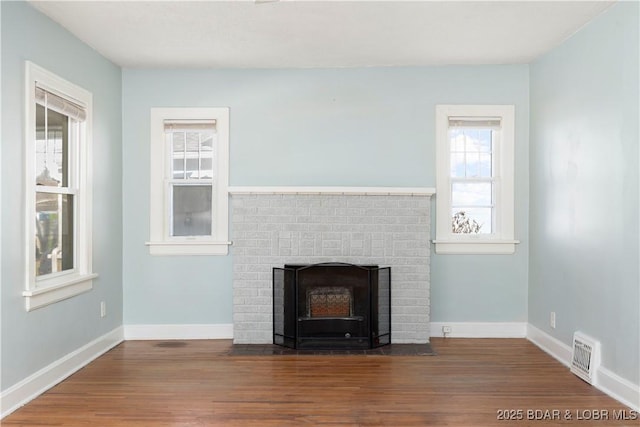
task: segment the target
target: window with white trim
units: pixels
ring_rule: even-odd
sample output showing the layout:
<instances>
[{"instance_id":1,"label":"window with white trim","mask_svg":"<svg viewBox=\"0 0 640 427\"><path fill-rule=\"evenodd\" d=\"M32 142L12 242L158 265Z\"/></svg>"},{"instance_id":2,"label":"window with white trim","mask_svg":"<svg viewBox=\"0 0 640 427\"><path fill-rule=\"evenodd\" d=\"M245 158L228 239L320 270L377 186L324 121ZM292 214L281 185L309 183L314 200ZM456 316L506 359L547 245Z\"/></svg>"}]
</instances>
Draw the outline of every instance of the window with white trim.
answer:
<instances>
[{"instance_id":1,"label":"window with white trim","mask_svg":"<svg viewBox=\"0 0 640 427\"><path fill-rule=\"evenodd\" d=\"M436 150L437 166L436 237L434 241L436 253L449 254L509 254L515 252L514 223L514 105L437 105L436 110Z\"/></svg>"},{"instance_id":2,"label":"window with white trim","mask_svg":"<svg viewBox=\"0 0 640 427\"><path fill-rule=\"evenodd\" d=\"M228 181L229 137L229 108L151 108L151 173L150 240L147 244L152 255L226 255L228 250Z\"/></svg>"},{"instance_id":3,"label":"window with white trim","mask_svg":"<svg viewBox=\"0 0 640 427\"><path fill-rule=\"evenodd\" d=\"M30 62L26 62L25 178L26 198L26 281L24 295L28 311L77 295L92 288L92 281L97 275L92 272L92 227L91 140L92 94L85 90Z\"/></svg>"}]
</instances>

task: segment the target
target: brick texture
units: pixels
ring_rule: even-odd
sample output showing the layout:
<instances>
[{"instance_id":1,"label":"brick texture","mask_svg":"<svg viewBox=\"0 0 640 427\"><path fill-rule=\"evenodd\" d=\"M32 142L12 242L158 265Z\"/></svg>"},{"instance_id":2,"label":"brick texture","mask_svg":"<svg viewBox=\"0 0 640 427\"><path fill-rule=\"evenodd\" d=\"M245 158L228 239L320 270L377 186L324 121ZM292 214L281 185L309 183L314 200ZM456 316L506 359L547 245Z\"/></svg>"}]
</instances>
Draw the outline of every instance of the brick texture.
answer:
<instances>
[{"instance_id":1,"label":"brick texture","mask_svg":"<svg viewBox=\"0 0 640 427\"><path fill-rule=\"evenodd\" d=\"M357 264L374 264L384 267L391 266L392 286L392 343L425 343L429 342L430 288L430 197L418 195L414 196L267 194L233 194L232 202L234 342L240 344L272 343L272 267L283 267L285 263L298 264L329 262L341 262Z\"/></svg>"}]
</instances>

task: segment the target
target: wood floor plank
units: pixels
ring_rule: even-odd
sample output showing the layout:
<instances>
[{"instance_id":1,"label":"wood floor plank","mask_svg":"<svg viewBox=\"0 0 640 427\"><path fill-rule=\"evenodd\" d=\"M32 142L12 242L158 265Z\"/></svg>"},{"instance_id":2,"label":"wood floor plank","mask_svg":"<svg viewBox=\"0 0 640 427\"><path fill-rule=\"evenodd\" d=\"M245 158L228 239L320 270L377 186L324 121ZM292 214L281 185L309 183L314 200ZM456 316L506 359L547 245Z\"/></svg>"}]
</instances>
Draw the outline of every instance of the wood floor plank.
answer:
<instances>
[{"instance_id":1,"label":"wood floor plank","mask_svg":"<svg viewBox=\"0 0 640 427\"><path fill-rule=\"evenodd\" d=\"M192 426L372 426L536 426L543 425L640 426L637 414L570 374L568 370L525 339L432 339L437 356L229 356L230 340L172 342L126 341L24 407L2 420L2 426Z\"/></svg>"}]
</instances>

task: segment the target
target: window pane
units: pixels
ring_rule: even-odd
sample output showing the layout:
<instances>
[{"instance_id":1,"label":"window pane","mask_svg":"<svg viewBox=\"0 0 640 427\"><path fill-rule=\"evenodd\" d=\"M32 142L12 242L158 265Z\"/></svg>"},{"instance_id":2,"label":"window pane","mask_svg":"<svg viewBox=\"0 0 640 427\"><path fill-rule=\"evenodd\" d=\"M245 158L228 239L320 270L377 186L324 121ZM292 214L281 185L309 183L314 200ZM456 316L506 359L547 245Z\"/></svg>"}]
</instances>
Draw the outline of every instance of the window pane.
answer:
<instances>
[{"instance_id":1,"label":"window pane","mask_svg":"<svg viewBox=\"0 0 640 427\"><path fill-rule=\"evenodd\" d=\"M450 173L452 177L457 177L461 178L465 177L466 172L465 153L451 153L451 169Z\"/></svg>"},{"instance_id":2,"label":"window pane","mask_svg":"<svg viewBox=\"0 0 640 427\"><path fill-rule=\"evenodd\" d=\"M459 129L450 129L449 134L451 145L451 152L459 152L461 153L465 151L465 136L463 131Z\"/></svg>"},{"instance_id":3,"label":"window pane","mask_svg":"<svg viewBox=\"0 0 640 427\"><path fill-rule=\"evenodd\" d=\"M213 130L208 130L188 131L180 130L171 132L167 134L172 148L171 151L172 160L171 167L171 178L176 179L212 179L214 176L214 158L215 134Z\"/></svg>"},{"instance_id":4,"label":"window pane","mask_svg":"<svg viewBox=\"0 0 640 427\"><path fill-rule=\"evenodd\" d=\"M493 131L489 129L480 129L478 135L479 151L485 153L491 153L492 151Z\"/></svg>"},{"instance_id":5,"label":"window pane","mask_svg":"<svg viewBox=\"0 0 640 427\"><path fill-rule=\"evenodd\" d=\"M199 155L200 147L200 132L186 132L186 179L195 179L199 178L199 163L200 153Z\"/></svg>"},{"instance_id":6,"label":"window pane","mask_svg":"<svg viewBox=\"0 0 640 427\"><path fill-rule=\"evenodd\" d=\"M493 131L489 129L473 129L466 128L462 129L450 129L451 164L451 177L467 177L471 178L492 176L492 159Z\"/></svg>"},{"instance_id":7,"label":"window pane","mask_svg":"<svg viewBox=\"0 0 640 427\"><path fill-rule=\"evenodd\" d=\"M36 185L50 186L55 187L68 187L68 155L69 123L70 119L65 115L56 112L49 109L45 109L42 105L36 104L36 147L35 151L36 161Z\"/></svg>"},{"instance_id":8,"label":"window pane","mask_svg":"<svg viewBox=\"0 0 640 427\"><path fill-rule=\"evenodd\" d=\"M36 251L35 256L36 276L73 269L74 234L73 215L73 195L67 195L36 192Z\"/></svg>"},{"instance_id":9,"label":"window pane","mask_svg":"<svg viewBox=\"0 0 640 427\"><path fill-rule=\"evenodd\" d=\"M172 185L172 236L210 236L212 228L212 185Z\"/></svg>"},{"instance_id":10,"label":"window pane","mask_svg":"<svg viewBox=\"0 0 640 427\"><path fill-rule=\"evenodd\" d=\"M479 208L457 209L452 209L452 232L455 234L488 234L492 233L492 208Z\"/></svg>"},{"instance_id":11,"label":"window pane","mask_svg":"<svg viewBox=\"0 0 640 427\"><path fill-rule=\"evenodd\" d=\"M205 179L212 179L213 177L213 158L211 157L204 157L204 155L201 159L200 172L200 178Z\"/></svg>"},{"instance_id":12,"label":"window pane","mask_svg":"<svg viewBox=\"0 0 640 427\"><path fill-rule=\"evenodd\" d=\"M187 158L186 161L186 178L189 179L197 179L199 176L199 161L198 157L192 157L194 158ZM197 156L197 152L196 155Z\"/></svg>"},{"instance_id":13,"label":"window pane","mask_svg":"<svg viewBox=\"0 0 640 427\"><path fill-rule=\"evenodd\" d=\"M185 167L185 161L184 148L185 150L184 132L173 132L166 134L167 141L170 147L171 157L171 171L170 176L174 179L184 179Z\"/></svg>"},{"instance_id":14,"label":"window pane","mask_svg":"<svg viewBox=\"0 0 640 427\"><path fill-rule=\"evenodd\" d=\"M172 151L175 153L180 153L184 152L185 146L185 133L183 132L174 132L169 134L172 136L172 144L173 146Z\"/></svg>"},{"instance_id":15,"label":"window pane","mask_svg":"<svg viewBox=\"0 0 640 427\"><path fill-rule=\"evenodd\" d=\"M183 179L184 177L184 159L180 158L176 159L176 158L173 159L172 172L172 177L175 179Z\"/></svg>"},{"instance_id":16,"label":"window pane","mask_svg":"<svg viewBox=\"0 0 640 427\"><path fill-rule=\"evenodd\" d=\"M476 153L468 153L466 157L466 177L474 178L479 177L480 168L478 154Z\"/></svg>"},{"instance_id":17,"label":"window pane","mask_svg":"<svg viewBox=\"0 0 640 427\"><path fill-rule=\"evenodd\" d=\"M193 153L197 153L199 152L200 140L200 132L186 132L186 150L189 154L189 152Z\"/></svg>"},{"instance_id":18,"label":"window pane","mask_svg":"<svg viewBox=\"0 0 640 427\"><path fill-rule=\"evenodd\" d=\"M492 178L492 155L490 154L481 153L479 156L479 176L485 178Z\"/></svg>"},{"instance_id":19,"label":"window pane","mask_svg":"<svg viewBox=\"0 0 640 427\"><path fill-rule=\"evenodd\" d=\"M480 151L480 134L479 130L475 129L465 129L463 132L465 139L465 150L469 153L476 153Z\"/></svg>"},{"instance_id":20,"label":"window pane","mask_svg":"<svg viewBox=\"0 0 640 427\"><path fill-rule=\"evenodd\" d=\"M492 206L492 182L474 182L472 183L466 182L460 183L452 183L452 205L455 206L471 207L478 206Z\"/></svg>"},{"instance_id":21,"label":"window pane","mask_svg":"<svg viewBox=\"0 0 640 427\"><path fill-rule=\"evenodd\" d=\"M214 139L214 133L211 131L203 131L205 132L201 132L201 151L204 152L209 152L213 151Z\"/></svg>"}]
</instances>

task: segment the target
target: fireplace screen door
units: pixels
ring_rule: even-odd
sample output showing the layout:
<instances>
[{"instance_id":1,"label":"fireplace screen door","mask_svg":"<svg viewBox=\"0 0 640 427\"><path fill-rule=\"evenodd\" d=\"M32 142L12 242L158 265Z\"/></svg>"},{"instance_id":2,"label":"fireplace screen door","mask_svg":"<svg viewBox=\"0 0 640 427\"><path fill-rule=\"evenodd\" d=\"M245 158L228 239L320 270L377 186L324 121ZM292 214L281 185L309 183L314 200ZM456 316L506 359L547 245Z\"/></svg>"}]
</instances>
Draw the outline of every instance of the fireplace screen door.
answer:
<instances>
[{"instance_id":1,"label":"fireplace screen door","mask_svg":"<svg viewBox=\"0 0 640 427\"><path fill-rule=\"evenodd\" d=\"M325 263L308 265L287 265L283 268L273 268L273 343L297 349L313 348L318 349L367 349L389 344L391 340L391 291L390 286L391 276L389 267L381 268L377 266L336 263Z\"/></svg>"}]
</instances>

